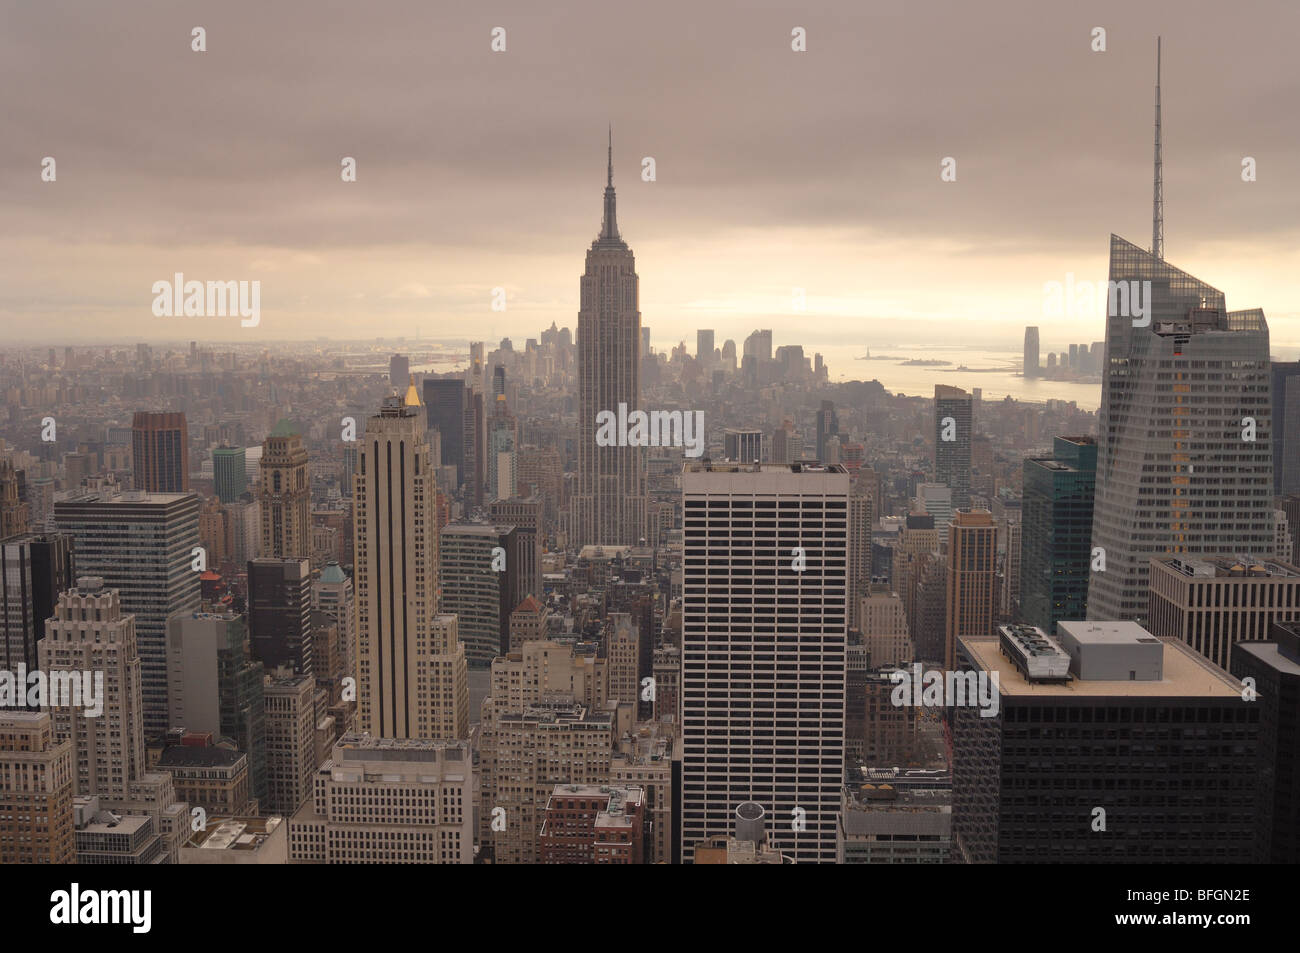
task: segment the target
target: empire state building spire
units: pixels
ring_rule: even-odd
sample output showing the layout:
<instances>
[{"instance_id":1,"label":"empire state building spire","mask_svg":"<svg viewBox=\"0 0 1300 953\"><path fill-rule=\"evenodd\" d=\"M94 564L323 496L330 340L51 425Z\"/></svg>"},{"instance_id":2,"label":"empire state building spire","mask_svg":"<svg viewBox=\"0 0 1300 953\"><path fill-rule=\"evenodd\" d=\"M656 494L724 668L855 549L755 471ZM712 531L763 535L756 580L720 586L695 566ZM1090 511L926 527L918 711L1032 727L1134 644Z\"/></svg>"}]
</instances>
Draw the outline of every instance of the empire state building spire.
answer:
<instances>
[{"instance_id":1,"label":"empire state building spire","mask_svg":"<svg viewBox=\"0 0 1300 953\"><path fill-rule=\"evenodd\" d=\"M609 131L607 184L604 195L604 213L600 240L612 240L617 241L621 239L617 226L616 215L616 200L613 182L612 157L612 124Z\"/></svg>"}]
</instances>

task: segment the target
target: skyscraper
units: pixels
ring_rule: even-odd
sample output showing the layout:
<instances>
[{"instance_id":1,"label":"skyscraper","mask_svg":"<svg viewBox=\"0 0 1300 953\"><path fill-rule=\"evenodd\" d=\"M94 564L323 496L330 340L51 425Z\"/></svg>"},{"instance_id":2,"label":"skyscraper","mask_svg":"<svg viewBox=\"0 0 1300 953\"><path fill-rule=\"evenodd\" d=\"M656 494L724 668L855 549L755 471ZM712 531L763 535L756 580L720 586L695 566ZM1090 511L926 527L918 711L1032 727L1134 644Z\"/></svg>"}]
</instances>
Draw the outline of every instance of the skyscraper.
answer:
<instances>
[{"instance_id":1,"label":"skyscraper","mask_svg":"<svg viewBox=\"0 0 1300 953\"><path fill-rule=\"evenodd\" d=\"M1039 362L1040 351L1039 336L1039 328L1035 326L1029 326L1025 328L1023 358L1023 368L1022 373L1024 378L1029 379L1039 377Z\"/></svg>"},{"instance_id":2,"label":"skyscraper","mask_svg":"<svg viewBox=\"0 0 1300 953\"><path fill-rule=\"evenodd\" d=\"M0 864L70 864L75 862L73 798L76 792L76 750L71 740L56 740L49 715L43 712L0 712Z\"/></svg>"},{"instance_id":3,"label":"skyscraper","mask_svg":"<svg viewBox=\"0 0 1300 953\"><path fill-rule=\"evenodd\" d=\"M427 441L425 413L413 382L404 397L385 397L379 414L368 419L356 483L355 555L356 559L355 591L358 625L358 726L376 738L427 738L432 725L443 724L444 699L451 697L457 709L462 693L468 706L462 647L438 617L438 563L437 500L432 453ZM453 684L434 686L433 682L450 672Z\"/></svg>"},{"instance_id":4,"label":"skyscraper","mask_svg":"<svg viewBox=\"0 0 1300 953\"><path fill-rule=\"evenodd\" d=\"M310 565L306 559L259 558L248 562L248 625L251 655L270 672L283 666L290 668L297 674L314 675L310 621L311 603L311 580Z\"/></svg>"},{"instance_id":5,"label":"skyscraper","mask_svg":"<svg viewBox=\"0 0 1300 953\"><path fill-rule=\"evenodd\" d=\"M467 475L465 451L466 386L461 378L426 378L423 382L424 401L426 408L428 429L438 429L440 436L441 465L456 467L458 486L464 483Z\"/></svg>"},{"instance_id":6,"label":"skyscraper","mask_svg":"<svg viewBox=\"0 0 1300 953\"><path fill-rule=\"evenodd\" d=\"M640 408L640 336L639 283L633 253L621 237L616 220L616 203L612 172L612 140L611 136L602 228L587 253L585 273L582 278L577 340L579 399L577 488L571 501L570 548L576 550L585 545L636 545L647 536L644 449L636 446L599 446L596 441L597 415L606 411L620 416Z\"/></svg>"},{"instance_id":7,"label":"skyscraper","mask_svg":"<svg viewBox=\"0 0 1300 953\"><path fill-rule=\"evenodd\" d=\"M281 420L266 438L261 455L259 497L262 532L260 553L262 557L286 559L308 559L311 555L310 494L307 451L301 438L288 420Z\"/></svg>"},{"instance_id":8,"label":"skyscraper","mask_svg":"<svg viewBox=\"0 0 1300 953\"><path fill-rule=\"evenodd\" d=\"M1273 362L1271 366L1272 380L1272 402L1274 426L1273 447L1274 494L1279 496L1300 493L1300 362Z\"/></svg>"},{"instance_id":9,"label":"skyscraper","mask_svg":"<svg viewBox=\"0 0 1300 953\"><path fill-rule=\"evenodd\" d=\"M53 614L60 592L72 587L74 580L73 541L70 535L50 534L46 535L21 535L0 542L0 670L16 671L20 664L33 671L39 666L37 645L44 636L44 622Z\"/></svg>"},{"instance_id":10,"label":"skyscraper","mask_svg":"<svg viewBox=\"0 0 1300 953\"><path fill-rule=\"evenodd\" d=\"M245 447L215 447L212 452L214 479L214 491L223 504L235 503L247 488Z\"/></svg>"},{"instance_id":11,"label":"skyscraper","mask_svg":"<svg viewBox=\"0 0 1300 953\"><path fill-rule=\"evenodd\" d=\"M1106 355L1099 420L1098 461L1092 544L1104 550L1105 570L1091 573L1088 601L1089 620L1142 620L1146 618L1149 558L1159 553L1271 553L1273 545L1273 478L1268 325L1261 309L1227 312L1224 293L1163 261L1163 204L1161 192L1159 117L1159 79L1157 75L1157 169L1152 252L1111 234Z\"/></svg>"},{"instance_id":12,"label":"skyscraper","mask_svg":"<svg viewBox=\"0 0 1300 953\"><path fill-rule=\"evenodd\" d=\"M714 359L715 345L715 332L711 329L697 329L697 348L696 357L698 361L705 365L711 365Z\"/></svg>"},{"instance_id":13,"label":"skyscraper","mask_svg":"<svg viewBox=\"0 0 1300 953\"><path fill-rule=\"evenodd\" d=\"M87 717L90 706L84 698L82 706L55 704L68 699L51 699L46 707L56 738L71 740L74 745L78 795L120 800L128 798L128 786L145 773L144 723L142 709L141 662L137 646L134 615L123 612L118 592L105 588L100 577L79 577L76 587L61 594L53 617L45 622L45 637L38 646L42 671L91 672L103 678L96 716Z\"/></svg>"},{"instance_id":14,"label":"skyscraper","mask_svg":"<svg viewBox=\"0 0 1300 953\"><path fill-rule=\"evenodd\" d=\"M166 648L167 620L172 613L197 609L200 599L199 573L193 570L193 550L198 547L199 497L191 493L153 493L105 490L83 493L55 503L55 521L60 531L72 534L77 575L102 577L105 587L118 590L123 611L133 614L140 657L146 738L163 735L169 727Z\"/></svg>"},{"instance_id":15,"label":"skyscraper","mask_svg":"<svg viewBox=\"0 0 1300 953\"><path fill-rule=\"evenodd\" d=\"M453 524L442 529L439 548L442 610L457 616L459 633L470 666L480 669L488 669L493 658L509 651L509 616L528 593L522 590L528 561L522 549L536 543L536 534L518 532L514 526L490 524Z\"/></svg>"},{"instance_id":16,"label":"skyscraper","mask_svg":"<svg viewBox=\"0 0 1300 953\"><path fill-rule=\"evenodd\" d=\"M134 487L149 492L177 493L189 491L188 427L185 413L167 413L135 412L132 425L133 479Z\"/></svg>"},{"instance_id":17,"label":"skyscraper","mask_svg":"<svg viewBox=\"0 0 1300 953\"><path fill-rule=\"evenodd\" d=\"M947 385L935 385L935 480L952 489L952 504L954 508L967 508L970 504L972 433L972 397L962 389Z\"/></svg>"},{"instance_id":18,"label":"skyscraper","mask_svg":"<svg viewBox=\"0 0 1300 953\"><path fill-rule=\"evenodd\" d=\"M1095 439L1086 437L1056 437L1051 458L1027 458L1023 465L1022 533L1020 543L1020 616L1026 622L1054 635L1058 620L1085 618L1088 596L1097 449Z\"/></svg>"},{"instance_id":19,"label":"skyscraper","mask_svg":"<svg viewBox=\"0 0 1300 953\"><path fill-rule=\"evenodd\" d=\"M997 604L996 571L996 526L989 511L958 509L948 527L946 607L945 670L955 671L957 640L966 637L984 637L994 632L994 615Z\"/></svg>"},{"instance_id":20,"label":"skyscraper","mask_svg":"<svg viewBox=\"0 0 1300 953\"><path fill-rule=\"evenodd\" d=\"M834 862L845 744L849 476L841 466L688 464L682 476L684 535L681 707L683 737L681 855L684 862L706 838L728 833L736 806L753 799L781 821L770 834L774 846L802 862Z\"/></svg>"}]
</instances>

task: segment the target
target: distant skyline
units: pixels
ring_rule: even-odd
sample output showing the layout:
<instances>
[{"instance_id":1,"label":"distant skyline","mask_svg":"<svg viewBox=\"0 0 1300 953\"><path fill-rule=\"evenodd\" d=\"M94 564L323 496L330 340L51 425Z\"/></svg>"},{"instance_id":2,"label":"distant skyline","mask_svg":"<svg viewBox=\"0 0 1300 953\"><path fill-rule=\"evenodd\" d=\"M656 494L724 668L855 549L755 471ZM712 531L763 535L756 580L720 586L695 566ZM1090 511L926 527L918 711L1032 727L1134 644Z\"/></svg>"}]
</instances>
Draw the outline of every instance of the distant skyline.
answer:
<instances>
[{"instance_id":1,"label":"distant skyline","mask_svg":"<svg viewBox=\"0 0 1300 953\"><path fill-rule=\"evenodd\" d=\"M553 321L577 329L579 259L600 227L607 122L612 122L622 233L637 251L642 317L660 348L714 327L718 343L769 326L778 342L853 348L930 340L1017 350L1027 324L1041 327L1044 352L1065 342L1101 340L1105 323L1043 316L1043 284L1067 277L1104 281L1111 232L1145 247L1149 240L1155 35L1164 35L1165 257L1267 315L1275 354L1300 345L1300 177L1300 129L1290 120L1300 89L1292 48L1300 7L1271 3L1097 3L1077 11L1021 1L993 10L953 2L883 11L764 3L725 11L676 2L622 11L582 1L557 11L520 3L448 14L411 1L364 7L234 2L212 9L146 1L126 8L61 8L0 1L0 97L8 122L0 150L0 322L10 343L70 343L182 340L246 344L325 338L515 339L517 346ZM263 318L255 329L226 318L154 318L150 285L179 271L196 280L260 280ZM957 182L940 182L940 159L957 158ZM1241 157L1257 159L1258 182L1241 182ZM489 51L492 27L506 27L507 52ZM356 157L358 182L340 181L342 157ZM207 52L190 51L190 29L207 29ZM806 28L808 52L791 52L790 30ZM1091 52L1092 27L1107 29L1107 52ZM41 182L42 157L56 158L58 181ZM655 157L657 182L640 181L643 156ZM507 311L489 309L495 287L507 289ZM807 313L794 312L792 289L805 288Z\"/></svg>"}]
</instances>

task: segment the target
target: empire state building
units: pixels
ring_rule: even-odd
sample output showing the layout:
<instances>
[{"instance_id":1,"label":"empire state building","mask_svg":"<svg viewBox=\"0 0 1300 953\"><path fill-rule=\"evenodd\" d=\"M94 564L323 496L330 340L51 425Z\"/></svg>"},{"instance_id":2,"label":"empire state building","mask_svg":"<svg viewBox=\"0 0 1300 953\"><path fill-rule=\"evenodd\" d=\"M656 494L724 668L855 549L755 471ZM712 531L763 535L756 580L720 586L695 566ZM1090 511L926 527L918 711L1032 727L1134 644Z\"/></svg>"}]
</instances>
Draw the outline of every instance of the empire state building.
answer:
<instances>
[{"instance_id":1,"label":"empire state building","mask_svg":"<svg viewBox=\"0 0 1300 953\"><path fill-rule=\"evenodd\" d=\"M631 446L599 446L596 441L597 415L604 410L620 415L622 404L628 413L639 408L640 313L639 308L639 283L632 251L622 239L617 226L615 189L613 185L611 133L602 230L587 252L585 273L582 277L577 337L579 394L578 484L571 503L570 544L575 549L585 545L636 545L647 536L644 448Z\"/></svg>"}]
</instances>

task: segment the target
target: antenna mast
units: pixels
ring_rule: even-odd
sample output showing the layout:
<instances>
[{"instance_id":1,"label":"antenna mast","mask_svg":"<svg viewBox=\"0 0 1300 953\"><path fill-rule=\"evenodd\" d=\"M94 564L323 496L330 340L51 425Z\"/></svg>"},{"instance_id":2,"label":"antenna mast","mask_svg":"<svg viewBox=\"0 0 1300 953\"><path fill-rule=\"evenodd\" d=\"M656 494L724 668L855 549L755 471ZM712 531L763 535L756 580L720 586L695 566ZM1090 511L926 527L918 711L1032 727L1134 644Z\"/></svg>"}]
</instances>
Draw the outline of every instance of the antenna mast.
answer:
<instances>
[{"instance_id":1,"label":"antenna mast","mask_svg":"<svg viewBox=\"0 0 1300 953\"><path fill-rule=\"evenodd\" d=\"M1161 97L1160 75L1161 71L1161 37L1157 39L1157 80L1155 90L1154 172L1152 242L1151 252L1157 260L1163 260L1164 230L1164 212L1162 154Z\"/></svg>"}]
</instances>

